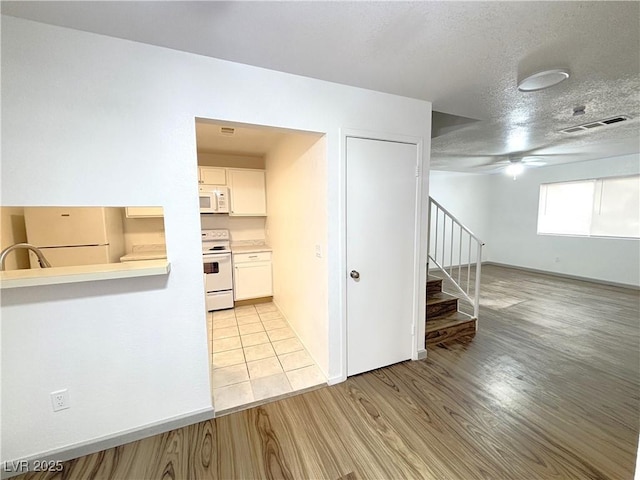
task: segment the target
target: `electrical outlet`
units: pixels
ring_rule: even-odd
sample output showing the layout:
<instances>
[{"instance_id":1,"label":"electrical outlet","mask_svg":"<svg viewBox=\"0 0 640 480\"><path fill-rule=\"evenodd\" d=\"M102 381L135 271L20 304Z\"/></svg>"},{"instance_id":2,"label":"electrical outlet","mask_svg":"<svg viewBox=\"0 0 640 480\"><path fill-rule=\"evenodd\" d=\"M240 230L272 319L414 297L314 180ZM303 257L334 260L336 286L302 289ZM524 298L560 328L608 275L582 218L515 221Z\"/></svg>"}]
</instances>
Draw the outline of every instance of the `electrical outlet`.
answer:
<instances>
[{"instance_id":1,"label":"electrical outlet","mask_svg":"<svg viewBox=\"0 0 640 480\"><path fill-rule=\"evenodd\" d=\"M560 257L555 257L555 263L559 263L560 261Z\"/></svg>"},{"instance_id":2,"label":"electrical outlet","mask_svg":"<svg viewBox=\"0 0 640 480\"><path fill-rule=\"evenodd\" d=\"M315 247L315 256L318 258L322 258L322 251L321 246L320 244L316 244Z\"/></svg>"},{"instance_id":3,"label":"electrical outlet","mask_svg":"<svg viewBox=\"0 0 640 480\"><path fill-rule=\"evenodd\" d=\"M56 411L70 408L68 392L67 388L59 391L52 392L50 394L54 413Z\"/></svg>"}]
</instances>

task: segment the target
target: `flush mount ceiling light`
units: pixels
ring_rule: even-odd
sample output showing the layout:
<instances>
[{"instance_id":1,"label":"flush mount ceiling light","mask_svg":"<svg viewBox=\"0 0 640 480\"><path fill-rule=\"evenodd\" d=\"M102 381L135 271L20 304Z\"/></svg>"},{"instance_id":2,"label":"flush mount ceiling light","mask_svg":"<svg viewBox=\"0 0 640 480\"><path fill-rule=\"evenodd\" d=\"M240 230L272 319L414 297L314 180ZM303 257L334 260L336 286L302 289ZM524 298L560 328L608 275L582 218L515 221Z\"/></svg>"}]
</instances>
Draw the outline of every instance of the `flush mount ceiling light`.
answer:
<instances>
[{"instance_id":1,"label":"flush mount ceiling light","mask_svg":"<svg viewBox=\"0 0 640 480\"><path fill-rule=\"evenodd\" d=\"M558 84L570 77L569 70L563 69L550 69L552 70L547 70L536 73L520 80L518 84L518 88L520 91L529 92L542 90Z\"/></svg>"}]
</instances>

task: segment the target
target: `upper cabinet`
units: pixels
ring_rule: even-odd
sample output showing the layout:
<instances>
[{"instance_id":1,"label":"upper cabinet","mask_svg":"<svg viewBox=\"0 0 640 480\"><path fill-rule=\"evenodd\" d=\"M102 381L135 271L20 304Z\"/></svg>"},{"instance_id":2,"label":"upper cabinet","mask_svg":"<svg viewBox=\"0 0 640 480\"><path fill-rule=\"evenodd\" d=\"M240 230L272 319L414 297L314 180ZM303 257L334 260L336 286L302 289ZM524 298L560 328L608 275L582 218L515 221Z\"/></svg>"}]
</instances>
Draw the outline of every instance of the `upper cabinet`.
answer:
<instances>
[{"instance_id":1,"label":"upper cabinet","mask_svg":"<svg viewBox=\"0 0 640 480\"><path fill-rule=\"evenodd\" d=\"M198 180L199 184L216 185L227 185L226 172L226 168L213 167L199 166L198 169Z\"/></svg>"},{"instance_id":2,"label":"upper cabinet","mask_svg":"<svg viewBox=\"0 0 640 480\"><path fill-rule=\"evenodd\" d=\"M142 218L163 217L163 207L126 207L126 218Z\"/></svg>"},{"instance_id":3,"label":"upper cabinet","mask_svg":"<svg viewBox=\"0 0 640 480\"><path fill-rule=\"evenodd\" d=\"M226 169L227 175L227 183L230 188L230 216L266 216L266 199L265 170L243 169Z\"/></svg>"}]
</instances>

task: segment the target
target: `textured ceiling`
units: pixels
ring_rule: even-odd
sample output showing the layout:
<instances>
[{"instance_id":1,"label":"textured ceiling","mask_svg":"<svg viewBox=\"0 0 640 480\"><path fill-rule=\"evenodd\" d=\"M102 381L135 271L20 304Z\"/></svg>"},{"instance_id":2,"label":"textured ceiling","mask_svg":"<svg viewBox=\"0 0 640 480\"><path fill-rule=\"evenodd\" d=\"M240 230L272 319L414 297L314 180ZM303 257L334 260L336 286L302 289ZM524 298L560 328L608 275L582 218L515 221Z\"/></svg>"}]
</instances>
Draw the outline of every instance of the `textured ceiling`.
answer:
<instances>
[{"instance_id":1,"label":"textured ceiling","mask_svg":"<svg viewBox=\"0 0 640 480\"><path fill-rule=\"evenodd\" d=\"M514 156L544 155L548 165L639 152L640 144L640 2L172 2L168 1L142 2L2 2L2 13L69 27L341 83L432 101L436 111L467 118L439 129L432 143L432 168L476 172L491 170L475 167ZM523 93L516 88L518 78L543 69L565 67L572 71L570 80L544 91ZM617 115L629 116L631 121L569 136L558 131L564 128ZM585 105L587 114L574 118L573 107Z\"/></svg>"}]
</instances>

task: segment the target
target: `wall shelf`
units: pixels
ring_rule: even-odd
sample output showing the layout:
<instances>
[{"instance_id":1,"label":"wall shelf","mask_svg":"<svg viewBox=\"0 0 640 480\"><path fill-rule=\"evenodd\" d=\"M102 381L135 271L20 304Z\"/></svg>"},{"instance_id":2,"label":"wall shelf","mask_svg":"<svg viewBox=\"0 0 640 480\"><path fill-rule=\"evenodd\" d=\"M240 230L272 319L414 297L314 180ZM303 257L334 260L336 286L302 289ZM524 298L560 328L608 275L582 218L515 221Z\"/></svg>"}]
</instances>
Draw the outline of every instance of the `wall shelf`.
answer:
<instances>
[{"instance_id":1,"label":"wall shelf","mask_svg":"<svg viewBox=\"0 0 640 480\"><path fill-rule=\"evenodd\" d=\"M103 280L161 275L167 275L170 271L170 263L165 259L160 260L151 260L132 262L94 265L90 265L36 269L13 270L0 272L0 288L3 289L49 285L96 281Z\"/></svg>"}]
</instances>

